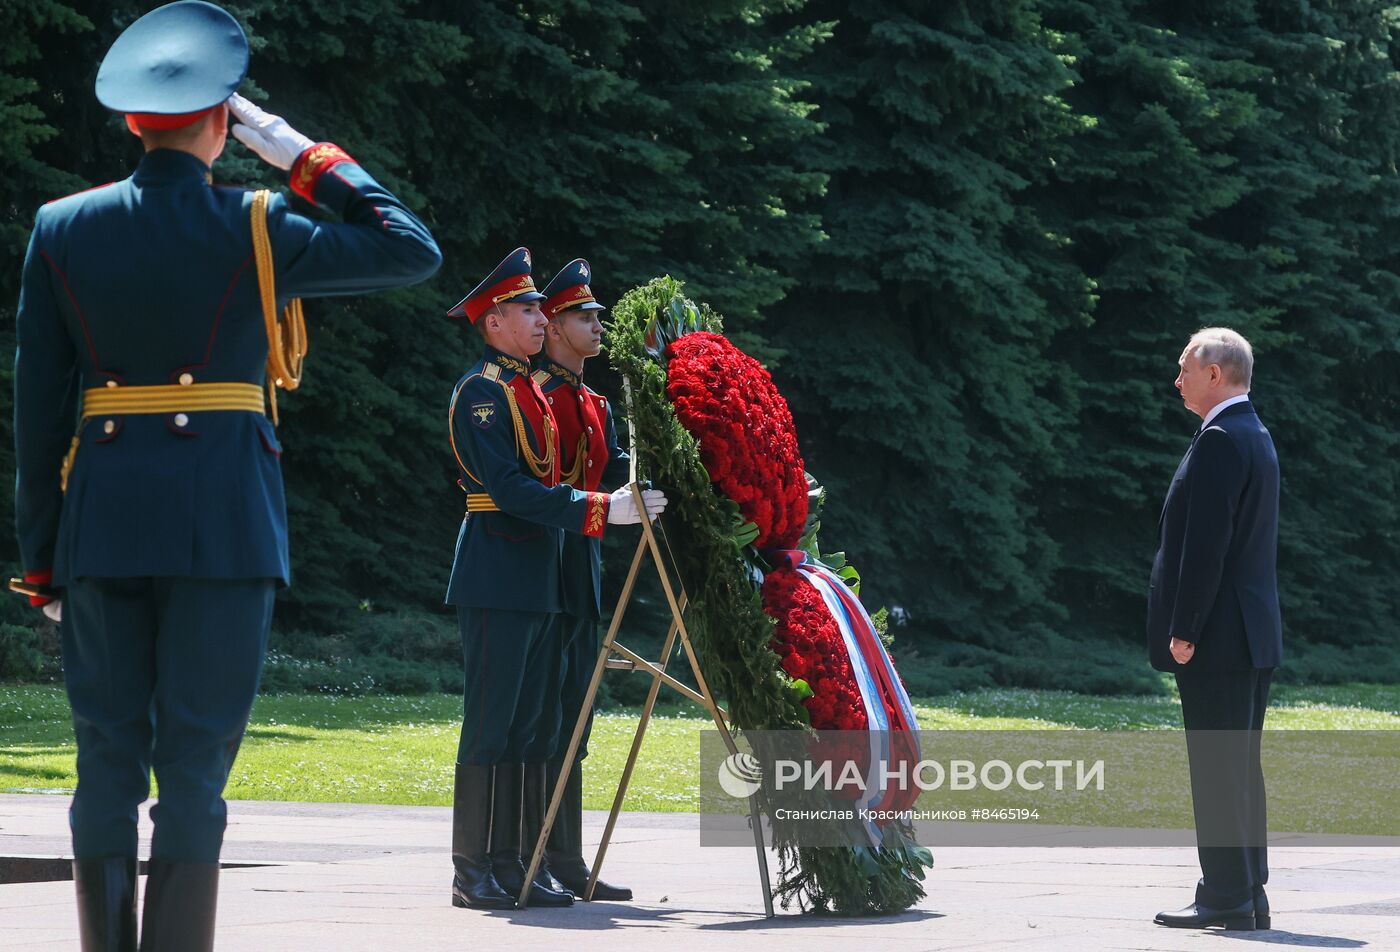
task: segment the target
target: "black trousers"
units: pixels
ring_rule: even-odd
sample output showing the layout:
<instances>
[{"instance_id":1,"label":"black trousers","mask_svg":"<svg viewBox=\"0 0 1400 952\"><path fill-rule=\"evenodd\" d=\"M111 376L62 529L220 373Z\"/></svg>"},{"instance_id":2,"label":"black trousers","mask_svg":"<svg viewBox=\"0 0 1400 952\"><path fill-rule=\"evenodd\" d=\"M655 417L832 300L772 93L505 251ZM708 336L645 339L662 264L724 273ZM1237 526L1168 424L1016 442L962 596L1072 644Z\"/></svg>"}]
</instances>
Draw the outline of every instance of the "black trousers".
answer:
<instances>
[{"instance_id":1,"label":"black trousers","mask_svg":"<svg viewBox=\"0 0 1400 952\"><path fill-rule=\"evenodd\" d=\"M1192 671L1189 666L1176 674L1186 731L1199 859L1203 875L1197 887L1196 902L1216 909L1241 905L1261 890L1268 879L1266 798L1260 755L1263 723L1274 669L1204 670Z\"/></svg>"}]
</instances>

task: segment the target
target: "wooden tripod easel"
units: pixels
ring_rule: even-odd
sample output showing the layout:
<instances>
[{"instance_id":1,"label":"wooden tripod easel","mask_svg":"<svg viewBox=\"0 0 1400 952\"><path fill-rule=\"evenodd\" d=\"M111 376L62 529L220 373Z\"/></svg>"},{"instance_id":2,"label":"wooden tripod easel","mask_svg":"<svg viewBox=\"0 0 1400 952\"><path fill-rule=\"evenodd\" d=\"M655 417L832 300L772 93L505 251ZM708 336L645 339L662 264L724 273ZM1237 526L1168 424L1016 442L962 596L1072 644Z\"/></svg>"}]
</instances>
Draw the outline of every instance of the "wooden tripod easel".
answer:
<instances>
[{"instance_id":1,"label":"wooden tripod easel","mask_svg":"<svg viewBox=\"0 0 1400 952\"><path fill-rule=\"evenodd\" d=\"M651 522L644 517L641 523L642 533L607 632L600 646L593 674L571 737L537 842L528 866L517 906L526 909L530 885L541 863L548 840L605 669L612 668L648 673L652 681L586 888L584 899L592 897L662 683L705 708L710 713L732 756L739 751L726 724L726 715L718 706L709 690L682 616L688 600L684 588L676 595ZM673 617L659 659L654 664L615 640L642 566L644 554L649 550ZM757 803L751 796L749 804L766 917L774 917L771 887ZM686 654L698 692L665 672L678 636ZM637 452L633 436L629 484L639 513L646 512L637 478Z\"/></svg>"}]
</instances>

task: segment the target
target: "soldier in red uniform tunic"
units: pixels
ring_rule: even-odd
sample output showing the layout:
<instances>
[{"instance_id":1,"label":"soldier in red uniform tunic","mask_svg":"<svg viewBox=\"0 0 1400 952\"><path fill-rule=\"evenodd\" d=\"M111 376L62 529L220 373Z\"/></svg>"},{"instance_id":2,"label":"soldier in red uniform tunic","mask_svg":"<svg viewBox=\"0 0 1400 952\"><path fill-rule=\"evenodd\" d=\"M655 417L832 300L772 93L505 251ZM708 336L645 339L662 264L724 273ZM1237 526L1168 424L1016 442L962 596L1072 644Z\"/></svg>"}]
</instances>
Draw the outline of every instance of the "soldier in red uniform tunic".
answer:
<instances>
[{"instance_id":1,"label":"soldier in red uniform tunic","mask_svg":"<svg viewBox=\"0 0 1400 952\"><path fill-rule=\"evenodd\" d=\"M535 843L544 815L544 763L557 746L562 648L555 615L565 607L560 572L563 539L600 539L607 525L640 522L633 495L585 491L561 482L556 417L525 362L542 347L546 324L531 277L529 250L519 247L447 314L471 321L486 343L484 355L456 384L449 408L449 431L466 503L446 600L457 608L465 665L464 719L458 751L453 816L454 905L481 908L510 908L524 886L522 846ZM529 904L536 907L572 905L572 893L554 889L543 869L530 886ZM664 496L652 492L644 502L653 515L665 508Z\"/></svg>"},{"instance_id":2,"label":"soldier in red uniform tunic","mask_svg":"<svg viewBox=\"0 0 1400 952\"><path fill-rule=\"evenodd\" d=\"M544 313L548 320L544 349L535 361L534 375L556 418L562 482L586 493L625 484L630 457L620 448L608 400L582 382L584 362L600 352L603 306L596 302L589 283L591 271L587 261L577 258L559 271L545 289ZM595 663L598 650L597 624L600 617L600 547L598 538L568 533L563 540L563 609L555 618L563 647L562 726L566 732L579 716ZM567 888L582 897L590 872L582 856L582 763L576 763L570 777L551 835L546 859L551 874ZM592 899L630 900L632 891L598 881ZM551 758L546 789L552 791L562 763ZM579 762L587 754L587 728L577 755Z\"/></svg>"}]
</instances>

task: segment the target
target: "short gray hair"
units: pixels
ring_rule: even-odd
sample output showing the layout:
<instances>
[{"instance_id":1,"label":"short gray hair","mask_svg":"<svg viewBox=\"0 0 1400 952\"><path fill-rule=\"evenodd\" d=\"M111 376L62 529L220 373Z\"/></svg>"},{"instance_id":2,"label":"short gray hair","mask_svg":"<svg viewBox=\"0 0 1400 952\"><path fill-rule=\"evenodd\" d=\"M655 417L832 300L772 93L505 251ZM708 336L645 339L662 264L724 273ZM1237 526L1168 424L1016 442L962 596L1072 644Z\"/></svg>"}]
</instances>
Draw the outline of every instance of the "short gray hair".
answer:
<instances>
[{"instance_id":1,"label":"short gray hair","mask_svg":"<svg viewBox=\"0 0 1400 952\"><path fill-rule=\"evenodd\" d=\"M1197 331L1187 344L1186 352L1194 354L1204 367L1214 363L1220 366L1227 382L1248 389L1251 385L1254 359L1251 344L1241 335L1232 329L1223 327L1208 327Z\"/></svg>"}]
</instances>

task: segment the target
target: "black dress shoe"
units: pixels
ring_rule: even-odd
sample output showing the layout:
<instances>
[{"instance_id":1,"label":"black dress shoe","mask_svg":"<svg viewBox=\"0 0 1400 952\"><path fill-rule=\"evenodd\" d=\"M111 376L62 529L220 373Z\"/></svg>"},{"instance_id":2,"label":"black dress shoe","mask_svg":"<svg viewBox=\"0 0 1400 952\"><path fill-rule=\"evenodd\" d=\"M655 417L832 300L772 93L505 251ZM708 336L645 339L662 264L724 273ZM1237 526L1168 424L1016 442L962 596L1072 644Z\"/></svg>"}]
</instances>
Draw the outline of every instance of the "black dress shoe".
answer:
<instances>
[{"instance_id":1,"label":"black dress shoe","mask_svg":"<svg viewBox=\"0 0 1400 952\"><path fill-rule=\"evenodd\" d=\"M1262 887L1259 887L1253 900L1256 928L1262 930L1271 929L1271 915L1269 901Z\"/></svg>"},{"instance_id":2,"label":"black dress shoe","mask_svg":"<svg viewBox=\"0 0 1400 952\"><path fill-rule=\"evenodd\" d=\"M1236 931L1253 931L1256 927L1253 899L1234 907L1227 909L1215 909L1195 903L1176 911L1166 911L1158 913L1154 920L1157 924L1178 928L1205 928L1211 926L1223 926L1225 930Z\"/></svg>"}]
</instances>

